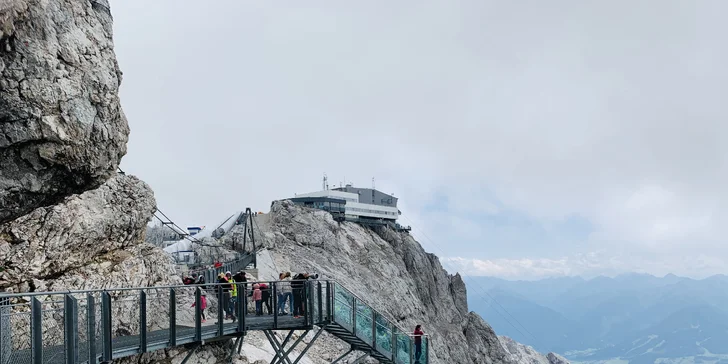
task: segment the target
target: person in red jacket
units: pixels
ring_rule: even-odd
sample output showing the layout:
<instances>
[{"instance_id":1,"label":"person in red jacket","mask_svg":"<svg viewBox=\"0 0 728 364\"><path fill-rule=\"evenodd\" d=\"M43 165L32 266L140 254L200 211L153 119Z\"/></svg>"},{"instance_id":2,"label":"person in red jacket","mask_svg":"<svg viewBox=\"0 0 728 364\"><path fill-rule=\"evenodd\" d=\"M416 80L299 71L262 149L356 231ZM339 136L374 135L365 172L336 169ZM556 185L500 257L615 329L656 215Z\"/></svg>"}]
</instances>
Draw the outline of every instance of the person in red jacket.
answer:
<instances>
[{"instance_id":1,"label":"person in red jacket","mask_svg":"<svg viewBox=\"0 0 728 364\"><path fill-rule=\"evenodd\" d=\"M205 310L207 307L207 305L206 292L202 290L200 299L201 305L200 304L201 314L201 318L202 318L201 322L205 323L206 321ZM191 307L195 307L196 303L194 301L191 306Z\"/></svg>"},{"instance_id":2,"label":"person in red jacket","mask_svg":"<svg viewBox=\"0 0 728 364\"><path fill-rule=\"evenodd\" d=\"M424 336L424 332L422 329L421 325L417 325L415 328L413 335L414 336L415 354L415 364L420 364L419 359L421 355L422 351L422 336Z\"/></svg>"}]
</instances>

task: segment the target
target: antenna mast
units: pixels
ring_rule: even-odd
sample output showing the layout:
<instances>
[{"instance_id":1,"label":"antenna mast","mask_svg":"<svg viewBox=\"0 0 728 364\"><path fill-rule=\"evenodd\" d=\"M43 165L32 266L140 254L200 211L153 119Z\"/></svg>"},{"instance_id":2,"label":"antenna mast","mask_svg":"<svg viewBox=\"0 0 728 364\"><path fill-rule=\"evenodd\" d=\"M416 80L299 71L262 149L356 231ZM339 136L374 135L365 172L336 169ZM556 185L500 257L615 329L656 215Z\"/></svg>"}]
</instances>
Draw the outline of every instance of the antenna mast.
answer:
<instances>
[{"instance_id":1,"label":"antenna mast","mask_svg":"<svg viewBox=\"0 0 728 364\"><path fill-rule=\"evenodd\" d=\"M328 181L326 173L324 173L323 176L323 190L327 190L329 189L328 185Z\"/></svg>"}]
</instances>

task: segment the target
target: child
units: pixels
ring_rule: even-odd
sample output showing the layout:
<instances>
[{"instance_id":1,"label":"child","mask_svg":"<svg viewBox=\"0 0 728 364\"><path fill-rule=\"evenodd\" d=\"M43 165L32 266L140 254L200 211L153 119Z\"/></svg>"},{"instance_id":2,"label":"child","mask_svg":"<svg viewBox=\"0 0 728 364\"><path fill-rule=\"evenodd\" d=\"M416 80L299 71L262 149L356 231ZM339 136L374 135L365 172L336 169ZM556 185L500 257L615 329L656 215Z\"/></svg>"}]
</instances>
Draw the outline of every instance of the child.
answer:
<instances>
[{"instance_id":1,"label":"child","mask_svg":"<svg viewBox=\"0 0 728 364\"><path fill-rule=\"evenodd\" d=\"M201 308L201 318L202 318L201 322L204 323L206 322L205 310L207 307L206 292L202 291L200 299L201 303L200 310ZM194 301L191 306L191 307L195 307L196 303Z\"/></svg>"},{"instance_id":2,"label":"child","mask_svg":"<svg viewBox=\"0 0 728 364\"><path fill-rule=\"evenodd\" d=\"M253 286L253 291L252 298L255 302L256 312L256 316L258 316L262 315L262 292L260 288L259 284L255 283Z\"/></svg>"}]
</instances>

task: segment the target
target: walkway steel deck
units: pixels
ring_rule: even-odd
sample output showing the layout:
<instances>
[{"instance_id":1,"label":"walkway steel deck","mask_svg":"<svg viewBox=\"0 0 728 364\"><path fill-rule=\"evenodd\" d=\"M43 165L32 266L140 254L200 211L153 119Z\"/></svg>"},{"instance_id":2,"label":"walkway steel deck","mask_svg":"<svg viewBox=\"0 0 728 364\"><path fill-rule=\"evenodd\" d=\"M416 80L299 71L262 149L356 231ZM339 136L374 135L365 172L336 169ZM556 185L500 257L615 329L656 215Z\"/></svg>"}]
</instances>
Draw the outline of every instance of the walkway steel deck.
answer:
<instances>
[{"instance_id":1,"label":"walkway steel deck","mask_svg":"<svg viewBox=\"0 0 728 364\"><path fill-rule=\"evenodd\" d=\"M225 307L217 302L225 302L227 298L220 285L151 287L62 292L42 292L0 295L0 364L70 364L87 363L92 364L182 345L243 337L248 330L264 331L280 357L273 362L290 362L287 357L302 339L289 343L290 336L280 344L272 334L272 330L318 330L303 352L305 353L321 332L325 331L350 344L352 351L361 351L385 364L427 364L429 360L429 338L425 336L416 340L337 282L325 280L303 280L294 289L294 297L302 298L303 317L277 314L258 316L252 313L249 295L252 283L235 283L239 299L228 307L238 317L238 321L222 320L226 315ZM272 307L277 307L278 286L292 284L292 282L267 282L272 295ZM203 323L200 308L205 291L211 308L207 311L207 322ZM234 270L243 268L251 261L249 257L242 261L229 263L220 269ZM212 277L219 269L205 275ZM419 349L415 341L421 341ZM192 300L195 308L189 307ZM420 358L414 356L421 351ZM242 343L238 341L238 351Z\"/></svg>"}]
</instances>

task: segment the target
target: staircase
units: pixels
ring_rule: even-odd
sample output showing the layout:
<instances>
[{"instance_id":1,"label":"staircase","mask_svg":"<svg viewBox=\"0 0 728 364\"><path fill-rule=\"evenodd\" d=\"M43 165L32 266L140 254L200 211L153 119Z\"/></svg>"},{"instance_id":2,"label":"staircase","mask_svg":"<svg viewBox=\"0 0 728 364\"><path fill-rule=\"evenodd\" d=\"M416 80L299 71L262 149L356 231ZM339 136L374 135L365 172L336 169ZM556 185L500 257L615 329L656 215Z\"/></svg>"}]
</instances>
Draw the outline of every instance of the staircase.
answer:
<instances>
[{"instance_id":1,"label":"staircase","mask_svg":"<svg viewBox=\"0 0 728 364\"><path fill-rule=\"evenodd\" d=\"M337 283L333 283L333 310L329 324L324 326L324 330L350 345L351 349L366 353L373 358L384 364L425 364L429 362L429 355L427 346L428 340L423 337L420 357L415 359L414 338L405 331L395 325L353 293Z\"/></svg>"}]
</instances>

